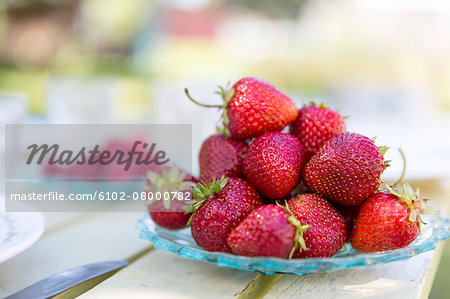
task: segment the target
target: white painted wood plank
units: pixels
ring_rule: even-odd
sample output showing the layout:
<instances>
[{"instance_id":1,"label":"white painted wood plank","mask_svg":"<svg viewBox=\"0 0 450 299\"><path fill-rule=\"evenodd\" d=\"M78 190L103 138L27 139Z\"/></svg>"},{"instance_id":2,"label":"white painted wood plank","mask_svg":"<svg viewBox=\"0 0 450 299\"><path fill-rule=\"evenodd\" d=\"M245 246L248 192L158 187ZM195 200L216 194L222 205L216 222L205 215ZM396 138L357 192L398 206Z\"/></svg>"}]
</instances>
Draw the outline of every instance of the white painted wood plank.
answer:
<instances>
[{"instance_id":1,"label":"white painted wood plank","mask_svg":"<svg viewBox=\"0 0 450 299\"><path fill-rule=\"evenodd\" d=\"M74 220L79 217L83 217L81 216L89 213L71 212L44 212L41 214L43 214L45 221L45 231L52 231L52 229L61 225L65 225L69 224L72 220Z\"/></svg>"},{"instance_id":2,"label":"white painted wood plank","mask_svg":"<svg viewBox=\"0 0 450 299\"><path fill-rule=\"evenodd\" d=\"M301 276L285 275L281 278L267 294L264 298L288 298L305 296L308 298L406 298L420 298L422 293L423 288L430 271L436 271L431 267L434 254L438 258L440 257L435 251L431 251L404 261L395 262L383 265L351 270L345 270L329 273L314 274Z\"/></svg>"},{"instance_id":3,"label":"white painted wood plank","mask_svg":"<svg viewBox=\"0 0 450 299\"><path fill-rule=\"evenodd\" d=\"M136 221L141 217L143 213L92 213L88 216L75 218L75 222L65 225L50 234L46 234L35 244L24 252L0 265L0 299L48 276L70 268L86 264L110 260L123 260L128 258L151 245L149 242L138 238L138 231L135 227Z\"/></svg>"},{"instance_id":4,"label":"white painted wood plank","mask_svg":"<svg viewBox=\"0 0 450 299\"><path fill-rule=\"evenodd\" d=\"M257 275L257 273L237 270L229 268L220 267L214 264L181 258L176 254L157 249L154 250L108 279L80 297L84 299L105 298L113 299L114 298L229 298L238 295Z\"/></svg>"}]
</instances>

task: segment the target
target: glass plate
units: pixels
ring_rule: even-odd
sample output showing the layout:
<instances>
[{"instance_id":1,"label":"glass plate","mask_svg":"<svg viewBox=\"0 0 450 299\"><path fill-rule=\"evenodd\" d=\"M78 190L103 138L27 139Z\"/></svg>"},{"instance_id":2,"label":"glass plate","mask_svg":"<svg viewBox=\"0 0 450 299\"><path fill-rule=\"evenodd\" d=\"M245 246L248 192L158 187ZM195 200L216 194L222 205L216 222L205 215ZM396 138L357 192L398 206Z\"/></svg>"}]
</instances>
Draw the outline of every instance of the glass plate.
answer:
<instances>
[{"instance_id":1,"label":"glass plate","mask_svg":"<svg viewBox=\"0 0 450 299\"><path fill-rule=\"evenodd\" d=\"M251 271L256 271L268 274L287 273L300 275L323 272L329 272L356 267L376 265L406 259L427 251L435 249L438 243L450 238L450 218L439 215L421 216L427 224L422 226L421 235L411 244L407 248L376 253L358 253L347 243L347 249L343 249L331 258L317 258L288 260L276 258L236 256L232 254L207 251L197 246L190 233L189 229L174 231L168 230L158 226L152 221L148 215L138 221L137 226L140 231L140 237L153 242L154 247L170 251L187 258L214 263L224 266Z\"/></svg>"}]
</instances>

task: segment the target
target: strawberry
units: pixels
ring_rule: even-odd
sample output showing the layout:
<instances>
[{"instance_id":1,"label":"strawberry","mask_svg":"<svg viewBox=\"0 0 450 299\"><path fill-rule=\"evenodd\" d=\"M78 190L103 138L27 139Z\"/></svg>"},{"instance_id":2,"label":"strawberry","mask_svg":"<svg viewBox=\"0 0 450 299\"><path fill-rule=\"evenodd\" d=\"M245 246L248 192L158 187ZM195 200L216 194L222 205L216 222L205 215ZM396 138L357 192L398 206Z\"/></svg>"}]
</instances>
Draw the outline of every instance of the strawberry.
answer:
<instances>
[{"instance_id":1,"label":"strawberry","mask_svg":"<svg viewBox=\"0 0 450 299\"><path fill-rule=\"evenodd\" d=\"M305 159L308 161L320 147L324 142L337 135L346 131L346 127L344 119L338 112L328 107L324 104L317 105L313 102L300 109L297 117L294 122L290 125L290 133L299 139L300 143L303 145L305 153Z\"/></svg>"},{"instance_id":2,"label":"strawberry","mask_svg":"<svg viewBox=\"0 0 450 299\"><path fill-rule=\"evenodd\" d=\"M218 251L231 253L231 249L227 242L227 238L230 232L255 209L262 205L262 199L254 188L245 180L238 178L230 178L222 177L221 179L213 181L207 185L200 183L192 188L194 203L190 206L186 207L186 212L194 212L190 220L191 231L194 239L199 246L210 251Z\"/></svg>"},{"instance_id":3,"label":"strawberry","mask_svg":"<svg viewBox=\"0 0 450 299\"><path fill-rule=\"evenodd\" d=\"M347 238L346 241L348 241L350 237L353 226L356 218L359 212L361 206L360 205L354 206L350 206L334 205L335 207L338 211L343 217L345 222L346 230L346 234Z\"/></svg>"},{"instance_id":4,"label":"strawberry","mask_svg":"<svg viewBox=\"0 0 450 299\"><path fill-rule=\"evenodd\" d=\"M239 255L252 256L264 256L284 258L289 258L294 251L299 234L297 232L297 226L298 222L289 210L278 205L270 204L258 208L252 211L228 236L227 241L233 252ZM298 227L299 232L307 227Z\"/></svg>"},{"instance_id":5,"label":"strawberry","mask_svg":"<svg viewBox=\"0 0 450 299\"><path fill-rule=\"evenodd\" d=\"M376 191L380 185L381 181L381 175L387 165L384 160L383 154L387 151L387 147L377 147L373 140L357 133L345 132L328 140L311 159L306 165L302 175L305 183L314 193L318 193L334 203L344 205L359 205L365 199Z\"/></svg>"},{"instance_id":6,"label":"strawberry","mask_svg":"<svg viewBox=\"0 0 450 299\"><path fill-rule=\"evenodd\" d=\"M155 223L163 227L170 229L177 229L185 227L191 215L190 214L186 214L183 208L189 203L188 199L192 197L190 191L191 186L198 181L191 175L186 172L179 169L175 166L169 169L162 169L161 173L153 172L149 172L147 181L144 190L153 193L152 199L147 207L150 216ZM177 195L175 199L171 198L173 196L171 192L178 192L183 195L179 199ZM170 195L170 199L164 199L164 193L168 192ZM156 199L156 195L158 192L162 195L160 200Z\"/></svg>"},{"instance_id":7,"label":"strawberry","mask_svg":"<svg viewBox=\"0 0 450 299\"><path fill-rule=\"evenodd\" d=\"M269 199L280 199L286 197L299 183L301 170L304 162L302 146L298 140L293 136L289 134L278 132L268 132L258 137L252 142L244 159L244 174L248 181L265 197Z\"/></svg>"},{"instance_id":8,"label":"strawberry","mask_svg":"<svg viewBox=\"0 0 450 299\"><path fill-rule=\"evenodd\" d=\"M214 179L212 178L219 178L223 176L230 177L244 177L242 166L243 155L247 152L248 144L245 142L237 140L231 137L227 137L217 134L211 136L205 140L201 147L199 155L200 173L200 181L208 183Z\"/></svg>"},{"instance_id":9,"label":"strawberry","mask_svg":"<svg viewBox=\"0 0 450 299\"><path fill-rule=\"evenodd\" d=\"M154 203L148 205L147 208L150 216L155 223L162 227L169 229L180 229L186 227L191 214L186 214L183 208L188 204L180 200L163 200L155 200ZM169 203L169 205L165 204L165 203Z\"/></svg>"},{"instance_id":10,"label":"strawberry","mask_svg":"<svg viewBox=\"0 0 450 299\"><path fill-rule=\"evenodd\" d=\"M423 200L419 200L419 191L414 192L408 183L401 187L396 188L387 186L388 190L378 192L369 197L362 205L359 213L355 221L350 240L354 249L363 252L372 252L390 250L406 247L417 238L420 232L420 223L421 219L419 214L431 214L435 212L423 208Z\"/></svg>"},{"instance_id":11,"label":"strawberry","mask_svg":"<svg viewBox=\"0 0 450 299\"><path fill-rule=\"evenodd\" d=\"M300 242L301 247L296 250L293 255L294 258L325 257L330 257L337 253L343 246L346 238L346 233L345 222L342 216L329 202L319 195L313 194L302 194L288 200L288 205L290 210L298 221L302 228L301 235L303 242Z\"/></svg>"},{"instance_id":12,"label":"strawberry","mask_svg":"<svg viewBox=\"0 0 450 299\"><path fill-rule=\"evenodd\" d=\"M224 128L224 133L238 139L251 139L269 131L280 131L297 118L298 111L292 100L287 96L265 81L255 78L248 77L241 79L233 85L232 89L226 90L221 87L219 93L222 97L223 101L223 105L208 105L200 104L191 97L185 88L185 92L189 99L198 105L223 109L222 117Z\"/></svg>"}]
</instances>

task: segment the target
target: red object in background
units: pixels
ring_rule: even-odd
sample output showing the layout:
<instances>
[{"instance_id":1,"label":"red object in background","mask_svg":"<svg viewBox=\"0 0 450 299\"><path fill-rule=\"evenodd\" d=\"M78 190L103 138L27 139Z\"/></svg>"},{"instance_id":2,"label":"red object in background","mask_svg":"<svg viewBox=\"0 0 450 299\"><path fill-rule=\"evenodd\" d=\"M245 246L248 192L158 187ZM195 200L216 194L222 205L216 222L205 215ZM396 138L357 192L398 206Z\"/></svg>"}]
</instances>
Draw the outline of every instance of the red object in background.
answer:
<instances>
[{"instance_id":1,"label":"red object in background","mask_svg":"<svg viewBox=\"0 0 450 299\"><path fill-rule=\"evenodd\" d=\"M137 178L141 178L146 175L148 171L157 171L158 169L162 169L168 165L159 166L152 163L148 165L132 163L129 169L127 170L124 169L124 165L120 165L116 163L111 163L113 164L99 166L104 168L103 171L103 175L108 178L119 179L125 177L130 178L132 177ZM105 149L111 152L118 150L122 151L126 153L132 149L135 142L137 141L141 141L141 144L136 147L137 151L148 152L148 146L145 150L143 147L143 143L152 144L144 137L140 136L136 136L127 140L120 139L112 140L106 144Z\"/></svg>"},{"instance_id":2,"label":"red object in background","mask_svg":"<svg viewBox=\"0 0 450 299\"><path fill-rule=\"evenodd\" d=\"M217 28L221 21L223 15L219 11L207 10L182 10L173 9L166 11L163 17L163 23L164 31L170 35L181 36L192 36L211 37L215 35Z\"/></svg>"},{"instance_id":3,"label":"red object in background","mask_svg":"<svg viewBox=\"0 0 450 299\"><path fill-rule=\"evenodd\" d=\"M167 167L167 165L156 165L152 163L148 165L144 164L137 165L135 162L137 158L133 156L133 162L128 170L125 170L125 164L119 164L115 161L107 165L101 165L97 163L91 165L86 163L79 165L75 163L70 165L64 165L43 163L43 175L50 177L57 177L83 179L111 179L115 180L132 179L141 179L145 178L148 171L157 171ZM152 144L145 137L139 136L135 136L127 139L113 139L104 144L100 144L99 151L107 150L113 153L117 150L127 153L132 149L136 141L142 142L136 148L137 151L148 152L148 146L145 150L142 145L143 143ZM152 152L154 156L156 151ZM99 158L97 154L95 158Z\"/></svg>"}]
</instances>

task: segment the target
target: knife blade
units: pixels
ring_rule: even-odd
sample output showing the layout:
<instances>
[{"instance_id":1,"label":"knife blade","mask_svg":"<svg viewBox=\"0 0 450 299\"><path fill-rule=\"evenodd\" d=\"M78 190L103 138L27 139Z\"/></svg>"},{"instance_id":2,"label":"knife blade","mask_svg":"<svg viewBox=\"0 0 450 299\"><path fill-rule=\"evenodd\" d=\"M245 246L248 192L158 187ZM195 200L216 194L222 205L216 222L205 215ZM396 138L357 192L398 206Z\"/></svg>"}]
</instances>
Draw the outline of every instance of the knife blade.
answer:
<instances>
[{"instance_id":1,"label":"knife blade","mask_svg":"<svg viewBox=\"0 0 450 299\"><path fill-rule=\"evenodd\" d=\"M126 266L129 263L125 261L107 261L104 262L89 264L73 268L50 276L19 291L5 298L6 299L36 298L41 299L52 297L73 287L94 278L112 271L117 270Z\"/></svg>"}]
</instances>

